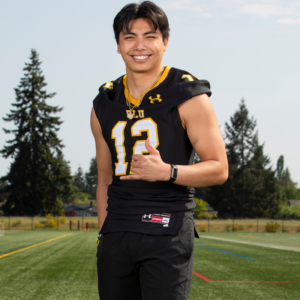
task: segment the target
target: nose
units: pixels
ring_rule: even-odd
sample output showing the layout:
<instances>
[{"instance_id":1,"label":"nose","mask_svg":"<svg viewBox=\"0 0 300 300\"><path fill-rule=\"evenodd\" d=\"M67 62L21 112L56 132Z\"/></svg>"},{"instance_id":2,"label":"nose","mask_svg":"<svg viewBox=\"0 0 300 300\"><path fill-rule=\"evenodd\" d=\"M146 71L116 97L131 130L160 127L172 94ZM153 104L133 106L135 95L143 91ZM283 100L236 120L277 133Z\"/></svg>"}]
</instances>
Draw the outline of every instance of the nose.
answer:
<instances>
[{"instance_id":1,"label":"nose","mask_svg":"<svg viewBox=\"0 0 300 300\"><path fill-rule=\"evenodd\" d=\"M136 39L136 42L134 46L134 50L141 51L142 51L146 50L145 41L142 39Z\"/></svg>"}]
</instances>

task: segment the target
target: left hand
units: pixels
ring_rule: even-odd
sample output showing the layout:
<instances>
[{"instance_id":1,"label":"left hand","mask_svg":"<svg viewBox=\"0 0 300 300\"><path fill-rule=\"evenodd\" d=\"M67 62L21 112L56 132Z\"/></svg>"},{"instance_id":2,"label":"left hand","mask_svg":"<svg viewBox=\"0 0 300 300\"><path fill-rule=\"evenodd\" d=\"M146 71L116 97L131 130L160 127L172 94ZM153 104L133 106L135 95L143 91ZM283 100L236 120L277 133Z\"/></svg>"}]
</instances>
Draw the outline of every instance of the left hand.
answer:
<instances>
[{"instance_id":1,"label":"left hand","mask_svg":"<svg viewBox=\"0 0 300 300\"><path fill-rule=\"evenodd\" d=\"M169 180L171 171L171 166L163 162L160 155L159 151L153 147L150 143L150 138L147 138L146 143L145 141L145 146L149 153L149 155L140 155L136 154L132 155L133 162L131 162L131 171L137 174L122 176L119 178L122 180L141 180L153 182L156 181L165 181Z\"/></svg>"}]
</instances>

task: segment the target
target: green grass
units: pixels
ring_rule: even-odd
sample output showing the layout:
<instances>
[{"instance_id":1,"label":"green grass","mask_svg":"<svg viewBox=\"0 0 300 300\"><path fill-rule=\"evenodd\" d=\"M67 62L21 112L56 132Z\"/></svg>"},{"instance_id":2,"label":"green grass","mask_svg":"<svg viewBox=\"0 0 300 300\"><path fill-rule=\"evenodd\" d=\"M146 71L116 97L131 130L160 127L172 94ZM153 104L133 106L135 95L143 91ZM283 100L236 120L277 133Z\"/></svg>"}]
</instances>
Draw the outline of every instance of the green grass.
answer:
<instances>
[{"instance_id":1,"label":"green grass","mask_svg":"<svg viewBox=\"0 0 300 300\"><path fill-rule=\"evenodd\" d=\"M0 282L1 300L5 300L22 299L22 300L33 299L61 300L66 299L98 299L97 295L96 276L96 241L95 233L87 232L75 232L71 235L18 253L0 259ZM39 231L37 232L25 231L6 233L4 237L0 237L0 254L15 251L17 243L19 249L60 236L70 233L70 231Z\"/></svg>"},{"instance_id":2,"label":"green grass","mask_svg":"<svg viewBox=\"0 0 300 300\"><path fill-rule=\"evenodd\" d=\"M244 233L240 232L236 233L205 233L201 232L200 235L205 238L206 237L218 238L231 240L239 242L242 242L260 244L266 246L275 247L288 248L300 251L300 233Z\"/></svg>"},{"instance_id":3,"label":"green grass","mask_svg":"<svg viewBox=\"0 0 300 300\"><path fill-rule=\"evenodd\" d=\"M224 241L202 238L199 240L195 240L195 244L253 258L252 260L196 246L195 249L194 270L204 276L211 280L236 281L300 281L300 252L282 250ZM296 299L300 299L300 283L258 283L206 282L194 275L189 299ZM260 238L256 238L264 245L268 243L273 246L284 246L289 243L300 251L300 234L274 234L270 236L267 234L261 234ZM253 236L259 236L255 234L245 236L239 233L201 233L202 236L207 236L225 238L233 240L248 242L252 242ZM289 239L289 236L295 237L295 239Z\"/></svg>"},{"instance_id":4,"label":"green grass","mask_svg":"<svg viewBox=\"0 0 300 300\"><path fill-rule=\"evenodd\" d=\"M263 233L259 234L231 233L201 233L202 237L224 238L232 241L225 241L205 238L195 239L195 245L194 266L194 271L213 281L208 283L193 274L189 300L206 299L273 299L300 299L300 283L257 283L215 282L219 280L226 281L300 281L300 252L269 248L267 246L287 246L300 250L300 234L271 234ZM96 232L68 231L45 231L30 231L6 232L4 236L0 237L0 256L7 253L20 249L51 239L71 233L74 234L11 255L0 259L0 300L7 300L51 299L60 300L86 300L98 299L96 283ZM266 247L237 243L233 241L252 242L263 244ZM231 252L229 254L220 251ZM253 258L251 260L244 257ZM231 255L237 254L242 256Z\"/></svg>"}]
</instances>

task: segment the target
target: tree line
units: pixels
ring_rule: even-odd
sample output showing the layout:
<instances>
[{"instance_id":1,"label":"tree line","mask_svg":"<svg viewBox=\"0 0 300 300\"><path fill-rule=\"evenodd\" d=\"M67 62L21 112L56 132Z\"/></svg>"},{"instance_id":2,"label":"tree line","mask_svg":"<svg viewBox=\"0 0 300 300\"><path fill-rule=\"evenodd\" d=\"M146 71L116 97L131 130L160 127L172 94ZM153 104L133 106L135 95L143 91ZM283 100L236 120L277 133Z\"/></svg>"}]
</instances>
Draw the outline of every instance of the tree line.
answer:
<instances>
[{"instance_id":1,"label":"tree line","mask_svg":"<svg viewBox=\"0 0 300 300\"><path fill-rule=\"evenodd\" d=\"M4 202L1 209L7 215L44 215L48 213L59 214L62 210L62 204L77 201L89 201L96 198L97 174L97 163L95 158L91 159L89 170L85 174L80 166L72 177L69 162L65 160L62 150L64 146L62 142L58 137L58 132L62 122L57 115L64 108L49 105L48 101L55 96L55 93L47 93L45 79L40 67L41 63L37 51L32 48L29 63L25 63L24 74L15 90L16 102L12 103L13 107L3 120L14 124L15 130L3 129L8 134L13 134L13 138L7 141L0 153L5 158L12 157L13 161L7 174L0 178L0 202ZM259 143L255 120L250 117L244 100L242 100L238 109L225 125L225 133L224 137L229 166L229 178L224 185L200 189L196 189L196 197L203 199L219 211L219 217L269 217L273 218L279 215L289 199L300 199L300 192L292 180L288 168L284 168L284 157L280 155L275 171L271 167L269 157L264 154L264 145ZM202 163L196 155L194 163Z\"/></svg>"},{"instance_id":2,"label":"tree line","mask_svg":"<svg viewBox=\"0 0 300 300\"><path fill-rule=\"evenodd\" d=\"M225 125L225 133L224 137L229 167L229 176L227 181L223 185L200 189L197 189L196 196L202 198L211 205L218 211L218 216L225 218L279 218L293 216L293 210L295 210L295 216L300 218L300 207L288 209L288 200L295 199L300 199L300 191L292 180L288 168L284 169L284 156L282 155L278 158L276 169L273 170L268 156L264 154L264 144L259 144L258 133L256 126L256 121L250 116L244 100L240 101L239 108ZM196 155L195 162L202 163ZM289 214L286 210L290 210Z\"/></svg>"},{"instance_id":3,"label":"tree line","mask_svg":"<svg viewBox=\"0 0 300 300\"><path fill-rule=\"evenodd\" d=\"M97 165L96 157L93 157L90 162L89 171L85 173L83 171L81 167L79 167L73 176L73 189L71 194L67 200L68 203L84 202L97 199L96 198L96 190L98 178Z\"/></svg>"}]
</instances>

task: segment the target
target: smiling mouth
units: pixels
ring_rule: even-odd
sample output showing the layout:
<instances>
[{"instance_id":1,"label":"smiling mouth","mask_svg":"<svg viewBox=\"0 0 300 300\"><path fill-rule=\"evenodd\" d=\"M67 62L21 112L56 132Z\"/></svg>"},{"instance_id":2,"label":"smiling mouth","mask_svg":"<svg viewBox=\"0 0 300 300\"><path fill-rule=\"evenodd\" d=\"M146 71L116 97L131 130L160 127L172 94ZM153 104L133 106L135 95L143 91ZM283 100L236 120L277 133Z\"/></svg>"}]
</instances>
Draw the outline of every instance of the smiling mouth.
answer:
<instances>
[{"instance_id":1,"label":"smiling mouth","mask_svg":"<svg viewBox=\"0 0 300 300\"><path fill-rule=\"evenodd\" d=\"M131 55L132 58L136 61L146 61L151 55L151 54L149 55Z\"/></svg>"}]
</instances>

